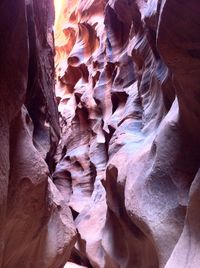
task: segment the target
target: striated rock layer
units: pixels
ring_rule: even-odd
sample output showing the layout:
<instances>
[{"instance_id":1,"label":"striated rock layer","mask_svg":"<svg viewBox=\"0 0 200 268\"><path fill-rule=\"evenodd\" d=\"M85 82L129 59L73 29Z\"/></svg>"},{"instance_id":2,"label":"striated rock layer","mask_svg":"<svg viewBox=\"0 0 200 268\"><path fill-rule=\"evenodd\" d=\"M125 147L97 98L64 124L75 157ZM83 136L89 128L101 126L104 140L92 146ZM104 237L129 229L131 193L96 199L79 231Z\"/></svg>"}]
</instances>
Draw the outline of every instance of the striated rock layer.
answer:
<instances>
[{"instance_id":1,"label":"striated rock layer","mask_svg":"<svg viewBox=\"0 0 200 268\"><path fill-rule=\"evenodd\" d=\"M61 137L56 156L57 165L52 179L66 202L72 209L78 233L78 240L72 252L71 261L87 267L125 268L149 268L164 267L169 268L200 267L199 250L199 218L198 214L199 200L199 127L200 43L199 27L200 23L200 3L196 0L187 1L169 0L111 0L107 1L97 0L56 1L55 41L56 55L55 59L57 80L56 85L56 92L60 117Z\"/></svg>"},{"instance_id":2,"label":"striated rock layer","mask_svg":"<svg viewBox=\"0 0 200 268\"><path fill-rule=\"evenodd\" d=\"M125 268L199 268L200 226L199 220L200 194L200 174L199 170L200 150L200 95L199 91L200 79L200 3L196 0L55 0L56 17L54 22L54 9L53 0L1 0L0 5L0 53L1 57L0 74L0 226L0 268L60 268L64 267ZM54 40L56 54L54 67ZM55 32L55 41L53 37L53 23Z\"/></svg>"},{"instance_id":3,"label":"striated rock layer","mask_svg":"<svg viewBox=\"0 0 200 268\"><path fill-rule=\"evenodd\" d=\"M28 268L60 267L65 264L75 242L76 232L73 222L71 212L64 202L63 198L52 181L51 176L55 166L55 162L53 158L59 139L60 133L57 108L54 95L54 70L52 29L54 21L53 1L45 0L26 1L22 0L2 0L0 4L0 34L1 38L0 45L1 62L0 69L0 124L1 128L0 135L0 228L0 267L5 268L23 267Z\"/></svg>"}]
</instances>

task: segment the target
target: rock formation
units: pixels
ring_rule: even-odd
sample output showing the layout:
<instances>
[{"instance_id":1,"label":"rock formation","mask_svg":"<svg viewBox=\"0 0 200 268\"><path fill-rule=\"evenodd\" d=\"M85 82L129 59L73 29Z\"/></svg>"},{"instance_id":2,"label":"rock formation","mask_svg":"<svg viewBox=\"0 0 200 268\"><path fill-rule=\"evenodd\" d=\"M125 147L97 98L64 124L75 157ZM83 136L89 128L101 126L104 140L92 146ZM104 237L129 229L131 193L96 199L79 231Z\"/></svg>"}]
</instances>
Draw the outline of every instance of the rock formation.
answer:
<instances>
[{"instance_id":1,"label":"rock formation","mask_svg":"<svg viewBox=\"0 0 200 268\"><path fill-rule=\"evenodd\" d=\"M59 138L59 131L58 114L54 94L54 73L52 29L54 20L53 2L46 0L36 0L32 1L14 0L9 1L3 0L0 4L0 34L1 38L0 47L1 56L0 77L0 123L1 127L0 138L0 177L1 181L0 194L0 267L5 268L12 268L17 267L22 268L48 268L55 268L65 263L75 242L76 232L73 222L71 212L52 181L51 176L55 164L53 159Z\"/></svg>"},{"instance_id":2,"label":"rock formation","mask_svg":"<svg viewBox=\"0 0 200 268\"><path fill-rule=\"evenodd\" d=\"M0 72L0 147L0 191L0 268L68 268L72 267L117 268L200 268L199 250L200 244L199 232L200 182L199 164L200 126L199 90L200 80L200 3L196 0L55 0L55 24L53 0L2 0L0 4L1 63ZM55 45L55 70L53 63Z\"/></svg>"},{"instance_id":3,"label":"rock formation","mask_svg":"<svg viewBox=\"0 0 200 268\"><path fill-rule=\"evenodd\" d=\"M198 230L198 204L199 132L198 128L199 116L199 84L200 70L199 66L200 40L198 33L200 18L200 4L196 1L178 1L174 0L157 1L127 0L87 1L63 1L55 26L56 68L57 79L56 90L61 126L61 140L57 154L57 166L53 176L54 182L73 211L75 222L79 235L78 240L72 253L71 260L89 267L150 267L154 268L159 267L200 267L200 262L197 252L199 247Z\"/></svg>"}]
</instances>

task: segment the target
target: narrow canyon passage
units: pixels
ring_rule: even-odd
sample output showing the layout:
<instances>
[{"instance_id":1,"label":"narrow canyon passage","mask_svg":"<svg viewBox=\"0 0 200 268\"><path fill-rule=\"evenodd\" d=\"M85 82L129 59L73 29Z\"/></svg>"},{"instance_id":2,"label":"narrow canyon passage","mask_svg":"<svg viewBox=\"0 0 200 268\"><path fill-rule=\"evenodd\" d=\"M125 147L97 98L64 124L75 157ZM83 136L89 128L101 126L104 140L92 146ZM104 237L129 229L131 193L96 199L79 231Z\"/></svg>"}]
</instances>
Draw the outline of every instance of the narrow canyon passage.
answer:
<instances>
[{"instance_id":1,"label":"narrow canyon passage","mask_svg":"<svg viewBox=\"0 0 200 268\"><path fill-rule=\"evenodd\" d=\"M0 7L0 149L0 267L5 268L190 268L200 268L200 174L199 169L200 147L200 4L197 0L10 0L1 0Z\"/></svg>"}]
</instances>

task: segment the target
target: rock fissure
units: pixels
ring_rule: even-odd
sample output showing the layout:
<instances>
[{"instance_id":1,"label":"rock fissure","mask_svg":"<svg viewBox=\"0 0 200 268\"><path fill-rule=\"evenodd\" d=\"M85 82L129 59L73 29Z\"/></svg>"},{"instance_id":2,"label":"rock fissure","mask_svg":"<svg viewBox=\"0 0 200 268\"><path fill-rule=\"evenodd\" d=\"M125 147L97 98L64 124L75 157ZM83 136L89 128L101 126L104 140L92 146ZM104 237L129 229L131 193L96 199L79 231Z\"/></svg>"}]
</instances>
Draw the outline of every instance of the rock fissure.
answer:
<instances>
[{"instance_id":1,"label":"rock fissure","mask_svg":"<svg viewBox=\"0 0 200 268\"><path fill-rule=\"evenodd\" d=\"M200 100L200 37L199 33L200 17L200 5L198 0L182 1L176 0L53 0L2 0L0 4L0 53L1 57L0 76L0 215L0 268L71 268L75 267L98 268L200 268L199 245L200 238L199 209L200 205L199 188Z\"/></svg>"}]
</instances>

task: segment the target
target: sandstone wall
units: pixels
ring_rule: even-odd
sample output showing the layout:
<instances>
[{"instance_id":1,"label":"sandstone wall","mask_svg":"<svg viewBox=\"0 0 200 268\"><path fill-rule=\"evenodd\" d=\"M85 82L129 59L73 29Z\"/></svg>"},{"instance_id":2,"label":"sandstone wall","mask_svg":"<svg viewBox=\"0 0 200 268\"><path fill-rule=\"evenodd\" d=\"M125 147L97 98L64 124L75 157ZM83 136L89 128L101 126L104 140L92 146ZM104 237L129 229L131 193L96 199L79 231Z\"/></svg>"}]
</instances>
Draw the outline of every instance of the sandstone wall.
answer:
<instances>
[{"instance_id":1,"label":"sandstone wall","mask_svg":"<svg viewBox=\"0 0 200 268\"><path fill-rule=\"evenodd\" d=\"M55 1L56 15L54 28L55 44L55 70L54 65L54 40L53 36L54 8L52 0L1 0L0 8L0 138L0 268L59 268L63 267L126 268L200 268L199 245L200 177L199 173L200 117L199 101L200 69L200 3L196 0L83 0Z\"/></svg>"},{"instance_id":2,"label":"sandstone wall","mask_svg":"<svg viewBox=\"0 0 200 268\"><path fill-rule=\"evenodd\" d=\"M59 104L61 131L61 140L57 154L58 163L54 175L54 182L73 211L76 226L79 233L79 237L70 259L80 264L95 267L154 267L199 267L200 261L197 253L199 246L198 230L199 178L199 87L200 71L199 50L200 38L198 32L200 21L200 6L197 0L187 1L170 0L128 1L124 0L94 1L62 1L62 8L55 25L56 69L57 76L56 93Z\"/></svg>"},{"instance_id":3,"label":"sandstone wall","mask_svg":"<svg viewBox=\"0 0 200 268\"><path fill-rule=\"evenodd\" d=\"M76 233L71 214L62 197L52 181L51 174L55 166L54 156L60 134L57 107L54 94L54 60L52 30L54 19L54 11L53 2L46 0L27 1L21 0L2 0L0 4L0 55L1 60L0 71L0 124L1 128L0 135L0 241L0 267L6 268L23 267L31 268L58 267L65 263L75 242Z\"/></svg>"}]
</instances>

